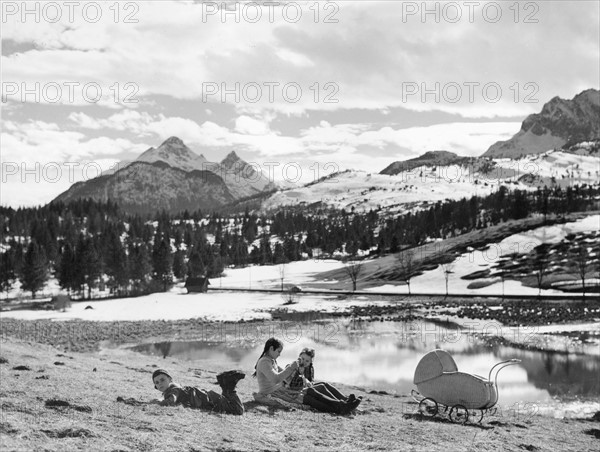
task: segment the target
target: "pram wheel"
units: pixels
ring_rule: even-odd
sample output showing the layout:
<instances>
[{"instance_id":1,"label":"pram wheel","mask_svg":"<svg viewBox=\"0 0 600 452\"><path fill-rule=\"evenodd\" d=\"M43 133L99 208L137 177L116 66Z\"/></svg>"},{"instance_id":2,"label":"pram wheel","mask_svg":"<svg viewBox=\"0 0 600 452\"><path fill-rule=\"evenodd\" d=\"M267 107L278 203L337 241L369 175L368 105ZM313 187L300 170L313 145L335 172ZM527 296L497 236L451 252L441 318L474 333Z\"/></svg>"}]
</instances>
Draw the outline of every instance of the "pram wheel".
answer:
<instances>
[{"instance_id":1,"label":"pram wheel","mask_svg":"<svg viewBox=\"0 0 600 452\"><path fill-rule=\"evenodd\" d=\"M469 414L467 408L462 405L455 405L450 409L449 417L452 422L457 423L464 424L468 422L469 418Z\"/></svg>"},{"instance_id":2,"label":"pram wheel","mask_svg":"<svg viewBox=\"0 0 600 452\"><path fill-rule=\"evenodd\" d=\"M434 399L430 398L425 398L420 401L418 409L420 414L427 417L431 417L435 416L438 412L438 404Z\"/></svg>"},{"instance_id":3,"label":"pram wheel","mask_svg":"<svg viewBox=\"0 0 600 452\"><path fill-rule=\"evenodd\" d=\"M485 412L485 410L474 409L469 411L469 420L474 423L481 423L483 419Z\"/></svg>"}]
</instances>

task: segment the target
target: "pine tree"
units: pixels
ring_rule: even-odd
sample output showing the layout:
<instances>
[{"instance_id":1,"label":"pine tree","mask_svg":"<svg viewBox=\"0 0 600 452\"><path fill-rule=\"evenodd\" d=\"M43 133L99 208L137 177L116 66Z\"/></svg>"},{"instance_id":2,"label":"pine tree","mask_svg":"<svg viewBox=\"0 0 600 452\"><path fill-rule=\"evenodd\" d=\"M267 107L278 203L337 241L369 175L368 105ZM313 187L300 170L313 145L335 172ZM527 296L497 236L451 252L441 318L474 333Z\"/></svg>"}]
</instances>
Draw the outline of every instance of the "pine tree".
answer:
<instances>
[{"instance_id":1,"label":"pine tree","mask_svg":"<svg viewBox=\"0 0 600 452\"><path fill-rule=\"evenodd\" d=\"M38 245L34 240L29 245L25 257L23 272L22 289L32 292L32 297L35 298L35 294L43 287L48 278L48 265L44 249Z\"/></svg>"},{"instance_id":2,"label":"pine tree","mask_svg":"<svg viewBox=\"0 0 600 452\"><path fill-rule=\"evenodd\" d=\"M251 244L256 238L258 231L257 219L256 215L249 215L247 210L246 212L242 227L242 233L245 239Z\"/></svg>"},{"instance_id":3,"label":"pine tree","mask_svg":"<svg viewBox=\"0 0 600 452\"><path fill-rule=\"evenodd\" d=\"M225 266L229 265L230 261L230 244L229 246L230 241L229 234L225 234L221 242L219 252L219 256L221 257L223 265Z\"/></svg>"},{"instance_id":4,"label":"pine tree","mask_svg":"<svg viewBox=\"0 0 600 452\"><path fill-rule=\"evenodd\" d=\"M398 237L395 235L393 235L391 242L390 249L390 253L395 253L399 251L399 244Z\"/></svg>"},{"instance_id":5,"label":"pine tree","mask_svg":"<svg viewBox=\"0 0 600 452\"><path fill-rule=\"evenodd\" d=\"M75 269L76 267L75 254L71 245L67 242L64 246L61 254L58 269L58 276L59 284L63 289L67 289L69 291L77 286L76 281L76 273Z\"/></svg>"},{"instance_id":6,"label":"pine tree","mask_svg":"<svg viewBox=\"0 0 600 452\"><path fill-rule=\"evenodd\" d=\"M16 277L22 276L22 272L24 265L24 259L25 253L23 245L19 242L12 240L10 243L10 249L9 253L12 255L11 260Z\"/></svg>"},{"instance_id":7,"label":"pine tree","mask_svg":"<svg viewBox=\"0 0 600 452\"><path fill-rule=\"evenodd\" d=\"M194 247L190 255L188 265L188 276L192 278L201 277L206 275L206 270L201 256L197 248L199 247Z\"/></svg>"},{"instance_id":8,"label":"pine tree","mask_svg":"<svg viewBox=\"0 0 600 452\"><path fill-rule=\"evenodd\" d=\"M233 252L234 254L232 263L237 266L246 266L248 262L248 245L246 241L242 238L238 238L234 235L234 241L232 245Z\"/></svg>"},{"instance_id":9,"label":"pine tree","mask_svg":"<svg viewBox=\"0 0 600 452\"><path fill-rule=\"evenodd\" d=\"M130 275L137 293L144 289L149 275L152 270L152 263L146 245L142 243L143 244L133 244L130 248L129 253L131 265Z\"/></svg>"},{"instance_id":10,"label":"pine tree","mask_svg":"<svg viewBox=\"0 0 600 452\"><path fill-rule=\"evenodd\" d=\"M82 246L80 246L78 242L78 248L76 252L76 264L79 272L78 279L80 284L84 284L87 286L88 294L88 298L91 299L91 292L93 288L97 287L99 278L102 274L103 264L101 257L95 244L91 238L87 238L80 242Z\"/></svg>"},{"instance_id":11,"label":"pine tree","mask_svg":"<svg viewBox=\"0 0 600 452\"><path fill-rule=\"evenodd\" d=\"M128 257L126 253L117 230L113 229L108 229L104 240L105 246L104 257L105 269L106 273L109 278L109 283L112 289L118 291L122 288L127 286L129 281L129 272Z\"/></svg>"},{"instance_id":12,"label":"pine tree","mask_svg":"<svg viewBox=\"0 0 600 452\"><path fill-rule=\"evenodd\" d=\"M217 255L212 261L210 265L209 271L207 276L210 278L216 278L221 276L224 270L224 266L223 261L221 257Z\"/></svg>"},{"instance_id":13,"label":"pine tree","mask_svg":"<svg viewBox=\"0 0 600 452\"><path fill-rule=\"evenodd\" d=\"M359 248L357 243L355 241L351 240L350 241L346 243L345 249L346 253L350 256L356 256L357 253Z\"/></svg>"},{"instance_id":14,"label":"pine tree","mask_svg":"<svg viewBox=\"0 0 600 452\"><path fill-rule=\"evenodd\" d=\"M165 240L161 240L159 244L155 249L152 256L153 266L153 278L157 281L163 282L163 291L166 292L168 285L172 283L173 274L172 267L172 262L173 260L170 247Z\"/></svg>"},{"instance_id":15,"label":"pine tree","mask_svg":"<svg viewBox=\"0 0 600 452\"><path fill-rule=\"evenodd\" d=\"M285 256L284 248L281 243L276 243L274 248L273 259L275 264L281 264L286 263L289 261L286 255Z\"/></svg>"},{"instance_id":16,"label":"pine tree","mask_svg":"<svg viewBox=\"0 0 600 452\"><path fill-rule=\"evenodd\" d=\"M176 278L181 280L186 277L187 271L187 265L185 261L185 251L179 250L174 253L173 259L173 273Z\"/></svg>"},{"instance_id":17,"label":"pine tree","mask_svg":"<svg viewBox=\"0 0 600 452\"><path fill-rule=\"evenodd\" d=\"M293 236L285 237L284 244L284 248L285 256L287 261L295 261L299 259L299 247L297 242ZM275 263L277 263L275 259L273 258Z\"/></svg>"},{"instance_id":18,"label":"pine tree","mask_svg":"<svg viewBox=\"0 0 600 452\"><path fill-rule=\"evenodd\" d=\"M269 238L269 236L264 234L260 241L260 264L263 265L271 264L273 261L273 256Z\"/></svg>"},{"instance_id":19,"label":"pine tree","mask_svg":"<svg viewBox=\"0 0 600 452\"><path fill-rule=\"evenodd\" d=\"M11 289L14 283L16 277L12 260L12 256L10 252L6 252L1 254L0 259L0 290L8 293Z\"/></svg>"}]
</instances>

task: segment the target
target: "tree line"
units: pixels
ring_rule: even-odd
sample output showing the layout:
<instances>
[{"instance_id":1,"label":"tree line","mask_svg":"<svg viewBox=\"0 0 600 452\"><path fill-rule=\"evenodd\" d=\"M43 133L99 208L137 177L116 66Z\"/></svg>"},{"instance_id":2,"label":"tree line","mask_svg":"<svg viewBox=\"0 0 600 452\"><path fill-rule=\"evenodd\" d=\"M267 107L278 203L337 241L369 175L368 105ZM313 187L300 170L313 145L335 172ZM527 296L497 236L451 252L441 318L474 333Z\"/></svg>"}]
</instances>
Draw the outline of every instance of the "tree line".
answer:
<instances>
[{"instance_id":1,"label":"tree line","mask_svg":"<svg viewBox=\"0 0 600 452\"><path fill-rule=\"evenodd\" d=\"M585 210L598 195L598 186L585 186L541 188L536 191L511 190L503 186L489 196L434 203L424 203L419 209L402 215L390 216L380 209L363 212L318 208L309 209L283 208L274 213L257 214L249 211L227 216L199 211L172 216L163 211L144 217L123 212L115 202L102 203L87 199L64 203L59 202L36 208L16 209L0 207L2 234L0 281L1 290L9 292L19 278L23 290L31 291L33 296L43 288L49 277L56 277L61 287L82 297L91 297L92 291L106 285L115 296L133 295L166 290L175 280L203 276L214 278L222 274L225 267L235 266L280 264L314 256L316 250L324 257L331 257L338 253L349 256L395 253L406 247L419 245L432 238L446 238L513 219L519 219L535 213L546 215Z\"/></svg>"}]
</instances>

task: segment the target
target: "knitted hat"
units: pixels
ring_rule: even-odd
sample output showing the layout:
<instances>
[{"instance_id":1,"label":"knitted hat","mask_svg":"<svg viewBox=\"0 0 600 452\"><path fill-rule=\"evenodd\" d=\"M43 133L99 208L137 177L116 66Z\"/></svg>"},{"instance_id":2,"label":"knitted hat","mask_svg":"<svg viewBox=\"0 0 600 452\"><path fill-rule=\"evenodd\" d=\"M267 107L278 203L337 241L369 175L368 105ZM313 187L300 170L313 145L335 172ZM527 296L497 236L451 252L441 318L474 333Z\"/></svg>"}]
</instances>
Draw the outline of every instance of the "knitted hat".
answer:
<instances>
[{"instance_id":1,"label":"knitted hat","mask_svg":"<svg viewBox=\"0 0 600 452\"><path fill-rule=\"evenodd\" d=\"M159 375L162 374L172 379L171 375L166 370L162 369L158 369L154 371L152 375L152 381L154 381L154 378Z\"/></svg>"}]
</instances>

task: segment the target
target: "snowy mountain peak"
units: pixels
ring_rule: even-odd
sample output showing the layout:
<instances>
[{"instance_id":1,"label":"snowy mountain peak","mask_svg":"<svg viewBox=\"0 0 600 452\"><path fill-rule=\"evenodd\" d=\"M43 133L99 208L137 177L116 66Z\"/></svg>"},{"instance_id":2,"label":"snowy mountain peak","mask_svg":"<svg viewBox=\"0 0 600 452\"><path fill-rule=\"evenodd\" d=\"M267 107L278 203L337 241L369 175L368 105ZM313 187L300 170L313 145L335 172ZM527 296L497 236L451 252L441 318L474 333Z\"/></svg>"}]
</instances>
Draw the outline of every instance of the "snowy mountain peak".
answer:
<instances>
[{"instance_id":1,"label":"snowy mountain peak","mask_svg":"<svg viewBox=\"0 0 600 452\"><path fill-rule=\"evenodd\" d=\"M186 171L201 170L205 169L207 160L201 155L195 153L178 137L172 136L166 140L157 148L151 148L138 157L137 161L150 163L163 162L173 167Z\"/></svg>"},{"instance_id":2,"label":"snowy mountain peak","mask_svg":"<svg viewBox=\"0 0 600 452\"><path fill-rule=\"evenodd\" d=\"M182 140L177 137L173 136L170 137L161 144L161 146L165 145L174 146L185 146L185 145Z\"/></svg>"},{"instance_id":3,"label":"snowy mountain peak","mask_svg":"<svg viewBox=\"0 0 600 452\"><path fill-rule=\"evenodd\" d=\"M228 169L232 168L235 165L240 163L244 165L246 164L236 153L235 151L232 151L222 160L221 165L224 167Z\"/></svg>"},{"instance_id":4,"label":"snowy mountain peak","mask_svg":"<svg viewBox=\"0 0 600 452\"><path fill-rule=\"evenodd\" d=\"M186 146L182 140L176 137L170 137L159 146L158 150L161 155L175 154L183 158L196 157L198 156Z\"/></svg>"},{"instance_id":5,"label":"snowy mountain peak","mask_svg":"<svg viewBox=\"0 0 600 452\"><path fill-rule=\"evenodd\" d=\"M231 192L236 198L242 198L255 195L261 192L271 190L276 186L269 181L265 174L260 174L255 170L254 166L249 164L238 156L236 152L232 150L219 164L214 164L209 169L221 175L225 181Z\"/></svg>"}]
</instances>

